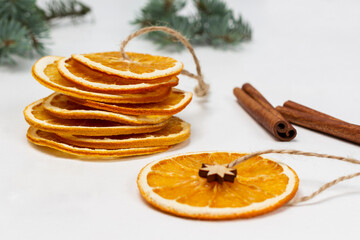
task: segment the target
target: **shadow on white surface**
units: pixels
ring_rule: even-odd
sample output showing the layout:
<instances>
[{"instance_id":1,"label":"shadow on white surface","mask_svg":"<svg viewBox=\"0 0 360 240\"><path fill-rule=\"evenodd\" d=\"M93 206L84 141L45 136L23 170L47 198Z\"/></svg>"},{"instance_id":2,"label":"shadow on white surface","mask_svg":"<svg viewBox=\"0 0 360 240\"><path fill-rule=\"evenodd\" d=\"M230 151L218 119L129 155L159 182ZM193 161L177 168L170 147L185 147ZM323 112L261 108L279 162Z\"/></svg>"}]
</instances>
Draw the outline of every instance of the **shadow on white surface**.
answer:
<instances>
[{"instance_id":1,"label":"shadow on white surface","mask_svg":"<svg viewBox=\"0 0 360 240\"><path fill-rule=\"evenodd\" d=\"M329 196L319 200L315 201L306 202L297 204L298 205L290 206L286 206L289 207L302 207L316 205L331 201L335 200L340 201L341 201L340 198L347 197L355 196L360 195L360 189L359 191L355 191L340 193L335 195Z\"/></svg>"},{"instance_id":2,"label":"shadow on white surface","mask_svg":"<svg viewBox=\"0 0 360 240\"><path fill-rule=\"evenodd\" d=\"M303 202L293 206L286 206L289 207L294 207L309 206L316 205L336 200L340 202L339 198L355 196L360 194L360 189L351 185L347 185L346 183L341 183L327 189L316 196L312 199L308 201ZM307 179L302 179L300 184L299 189L293 199L295 199L310 195L327 182L323 180ZM303 190L306 189L306 192Z\"/></svg>"},{"instance_id":3,"label":"shadow on white surface","mask_svg":"<svg viewBox=\"0 0 360 240\"><path fill-rule=\"evenodd\" d=\"M45 154L50 155L57 158L61 158L69 160L75 160L87 162L97 162L104 163L111 162L128 161L139 160L143 160L146 155L142 155L130 157L120 157L116 158L106 157L102 158L94 157L84 157L75 155L68 153L62 152L58 150L43 146L39 146L32 143L29 144L35 149ZM175 145L174 147L170 148L170 150L180 149L182 147ZM149 154L149 156L153 156L160 155L162 152L158 153ZM184 143L187 144L189 143Z\"/></svg>"},{"instance_id":4,"label":"shadow on white surface","mask_svg":"<svg viewBox=\"0 0 360 240\"><path fill-rule=\"evenodd\" d=\"M171 147L169 150L165 151L166 152L177 152L177 151L182 149L189 145L191 140L190 139L189 137L186 141L182 142Z\"/></svg>"},{"instance_id":5,"label":"shadow on white surface","mask_svg":"<svg viewBox=\"0 0 360 240\"><path fill-rule=\"evenodd\" d=\"M11 65L6 65L0 66L0 70L1 74L11 74L15 75L15 73L28 73L32 66L34 62L35 64L36 59L23 58L18 56L14 56L12 57L17 64ZM6 80L5 78L4 80Z\"/></svg>"},{"instance_id":6,"label":"shadow on white surface","mask_svg":"<svg viewBox=\"0 0 360 240\"><path fill-rule=\"evenodd\" d=\"M301 131L305 130L310 131L314 133L319 134L323 136L328 137L334 139L343 143L347 143L354 146L355 147L359 147L359 145L355 143L338 137L334 136L331 135L326 133L320 132L307 128L297 125L293 124L293 125L297 130L300 129L301 129Z\"/></svg>"}]
</instances>

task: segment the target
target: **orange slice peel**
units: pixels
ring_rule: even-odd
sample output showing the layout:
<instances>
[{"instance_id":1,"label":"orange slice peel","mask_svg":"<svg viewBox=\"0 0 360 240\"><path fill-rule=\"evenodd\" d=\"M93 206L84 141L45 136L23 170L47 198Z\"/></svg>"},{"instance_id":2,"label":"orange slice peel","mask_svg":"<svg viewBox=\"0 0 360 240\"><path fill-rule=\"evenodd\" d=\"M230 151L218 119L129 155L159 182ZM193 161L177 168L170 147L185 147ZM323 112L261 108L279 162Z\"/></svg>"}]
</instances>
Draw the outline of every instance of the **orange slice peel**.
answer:
<instances>
[{"instance_id":1,"label":"orange slice peel","mask_svg":"<svg viewBox=\"0 0 360 240\"><path fill-rule=\"evenodd\" d=\"M172 115L137 115L139 116L131 115L127 115L105 111L83 106L73 101L67 96L60 93L53 93L45 99L43 103L43 107L47 112L56 117L66 119L96 119L112 121L130 125L148 125L157 124L165 121L169 119Z\"/></svg>"},{"instance_id":2,"label":"orange slice peel","mask_svg":"<svg viewBox=\"0 0 360 240\"><path fill-rule=\"evenodd\" d=\"M140 79L144 80L155 79L179 74L183 70L183 65L181 62L169 57L159 56L155 56L148 54L126 52L130 60L128 60L123 58L120 52L100 52L102 53L78 54L73 54L72 58L93 69L109 74L119 76L125 78Z\"/></svg>"},{"instance_id":3,"label":"orange slice peel","mask_svg":"<svg viewBox=\"0 0 360 240\"><path fill-rule=\"evenodd\" d=\"M157 124L149 125L142 125L134 126L121 124L117 122L101 120L91 119L63 119L55 117L45 111L42 104L44 100L42 99L27 106L24 111L25 120L32 126L44 131L58 133L67 135L72 134L89 136L103 136L120 135L152 132L160 130L165 127L168 122L169 121L165 121Z\"/></svg>"},{"instance_id":4,"label":"orange slice peel","mask_svg":"<svg viewBox=\"0 0 360 240\"><path fill-rule=\"evenodd\" d=\"M136 79L128 79L113 75L110 75L99 71L93 70L71 58L61 58L57 63L57 68L59 72L63 77L72 82L86 89L107 93L143 93L151 91L164 87L172 87L177 85L179 80L176 76L170 76L154 80L152 83L146 82Z\"/></svg>"},{"instance_id":5,"label":"orange slice peel","mask_svg":"<svg viewBox=\"0 0 360 240\"><path fill-rule=\"evenodd\" d=\"M184 141L190 137L190 124L176 117L172 117L167 125L162 129L156 132L143 134L121 135L101 137L84 136L68 135L63 136L60 134L59 136L63 142L76 146L83 147L108 149L131 148L147 147L160 146L165 146L174 145Z\"/></svg>"},{"instance_id":6,"label":"orange slice peel","mask_svg":"<svg viewBox=\"0 0 360 240\"><path fill-rule=\"evenodd\" d=\"M113 94L90 91L76 84L61 76L57 68L57 61L61 59L61 57L53 56L46 56L39 59L34 65L32 69L32 74L37 81L46 87L58 92L74 97L87 99L97 101L115 103L142 103L159 102L164 100L168 97L171 92L171 87L162 87L150 92L148 92L141 94Z\"/></svg>"},{"instance_id":7,"label":"orange slice peel","mask_svg":"<svg viewBox=\"0 0 360 240\"><path fill-rule=\"evenodd\" d=\"M27 134L27 139L34 144L51 148L70 154L84 157L89 158L97 158L95 159L104 158L111 158L126 157L140 155L151 154L161 152L168 150L172 146L164 146L150 147L136 148L116 149L112 150L106 149L98 149L77 147L63 142L56 136L56 134L40 130L33 127L29 127Z\"/></svg>"},{"instance_id":8,"label":"orange slice peel","mask_svg":"<svg viewBox=\"0 0 360 240\"><path fill-rule=\"evenodd\" d=\"M115 104L105 103L83 99L71 98L73 102L74 101L82 105L117 113L136 115L173 115L181 111L191 102L192 98L192 93L176 89L173 89L171 93L168 98L161 102L156 103L138 104Z\"/></svg>"}]
</instances>

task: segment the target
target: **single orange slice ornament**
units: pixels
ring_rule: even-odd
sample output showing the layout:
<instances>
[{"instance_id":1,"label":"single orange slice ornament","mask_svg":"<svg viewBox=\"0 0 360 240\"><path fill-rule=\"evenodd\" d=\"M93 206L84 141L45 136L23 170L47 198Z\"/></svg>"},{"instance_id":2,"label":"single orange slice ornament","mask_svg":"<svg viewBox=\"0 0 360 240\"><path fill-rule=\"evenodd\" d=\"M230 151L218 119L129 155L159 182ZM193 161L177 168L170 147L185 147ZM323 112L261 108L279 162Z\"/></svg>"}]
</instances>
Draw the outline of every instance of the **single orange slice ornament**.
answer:
<instances>
[{"instance_id":1,"label":"single orange slice ornament","mask_svg":"<svg viewBox=\"0 0 360 240\"><path fill-rule=\"evenodd\" d=\"M180 216L199 219L227 219L252 217L275 210L293 198L298 188L299 180L295 172L288 166L259 156L251 158L235 166L227 171L221 168L226 166L233 161L245 155L241 153L227 152L202 152L178 155L152 162L143 168L139 174L137 182L141 195L152 205L163 211ZM220 169L221 174L230 176L229 181L217 181L216 178L210 179L205 177L203 169L208 175L211 170L218 171ZM214 170L209 168L221 165ZM230 177L236 172L235 177Z\"/></svg>"},{"instance_id":2,"label":"single orange slice ornament","mask_svg":"<svg viewBox=\"0 0 360 240\"><path fill-rule=\"evenodd\" d=\"M73 54L72 58L93 69L109 74L119 76L125 78L139 79L151 81L151 79L155 79L179 74L183 70L183 65L181 62L169 57L159 56L155 56L148 54L126 52L130 60L128 60L123 58L120 52L100 52L102 53L78 54Z\"/></svg>"}]
</instances>

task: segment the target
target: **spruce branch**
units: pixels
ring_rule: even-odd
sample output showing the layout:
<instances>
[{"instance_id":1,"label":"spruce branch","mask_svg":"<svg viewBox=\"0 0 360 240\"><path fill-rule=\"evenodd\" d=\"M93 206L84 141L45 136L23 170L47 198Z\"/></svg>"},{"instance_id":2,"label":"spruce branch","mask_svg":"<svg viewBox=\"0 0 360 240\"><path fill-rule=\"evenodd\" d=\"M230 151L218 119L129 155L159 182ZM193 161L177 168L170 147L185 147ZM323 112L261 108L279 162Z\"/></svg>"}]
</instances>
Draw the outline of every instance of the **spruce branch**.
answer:
<instances>
[{"instance_id":1,"label":"spruce branch","mask_svg":"<svg viewBox=\"0 0 360 240\"><path fill-rule=\"evenodd\" d=\"M34 9L36 0L10 0L12 1L6 0L0 0L0 13L1 19L6 19L17 18L21 17L22 14L32 10Z\"/></svg>"},{"instance_id":2,"label":"spruce branch","mask_svg":"<svg viewBox=\"0 0 360 240\"><path fill-rule=\"evenodd\" d=\"M36 0L0 0L0 64L14 64L15 62L12 56L31 57L36 54L39 55L43 55L47 52L46 45L47 41L50 37L49 20L54 18L73 17L85 16L91 9L77 0L67 0L63 1L57 0L52 0L48 5L48 9L42 9L36 4Z\"/></svg>"},{"instance_id":3,"label":"spruce branch","mask_svg":"<svg viewBox=\"0 0 360 240\"><path fill-rule=\"evenodd\" d=\"M45 16L46 20L51 20L57 18L71 17L73 18L80 17L84 16L89 13L91 9L86 5L83 3L76 0L61 1L59 0L52 0L51 2L47 4L47 8L45 11Z\"/></svg>"},{"instance_id":4,"label":"spruce branch","mask_svg":"<svg viewBox=\"0 0 360 240\"><path fill-rule=\"evenodd\" d=\"M12 55L20 55L24 53L24 52L28 52L31 47L31 39L26 28L18 21L5 19L0 19L0 64L13 64L14 62Z\"/></svg>"},{"instance_id":5,"label":"spruce branch","mask_svg":"<svg viewBox=\"0 0 360 240\"><path fill-rule=\"evenodd\" d=\"M196 14L189 16L183 16L179 13L186 5L186 0L149 0L136 19L132 23L137 25L141 28L144 27L157 25L170 27L180 32L185 36L190 39L191 44L198 45L210 45L216 47L223 47L235 45L251 39L251 29L248 23L244 22L241 16L236 17L231 9L221 0L192 0L196 10ZM174 46L179 49L183 46L177 42L176 39L161 32L151 32L146 37L162 47Z\"/></svg>"}]
</instances>

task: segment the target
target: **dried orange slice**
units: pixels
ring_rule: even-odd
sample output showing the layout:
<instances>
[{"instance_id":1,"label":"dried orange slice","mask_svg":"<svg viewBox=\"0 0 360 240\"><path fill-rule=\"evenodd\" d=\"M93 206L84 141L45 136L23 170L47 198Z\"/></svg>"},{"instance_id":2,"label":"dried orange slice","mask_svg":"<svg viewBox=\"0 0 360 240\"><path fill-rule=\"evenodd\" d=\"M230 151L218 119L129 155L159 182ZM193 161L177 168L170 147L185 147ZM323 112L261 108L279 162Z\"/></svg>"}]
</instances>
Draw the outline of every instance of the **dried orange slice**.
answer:
<instances>
[{"instance_id":1,"label":"dried orange slice","mask_svg":"<svg viewBox=\"0 0 360 240\"><path fill-rule=\"evenodd\" d=\"M106 93L142 93L146 92L153 91L162 87L172 87L178 85L178 78L175 76L170 76L158 79L155 83L145 83L140 80L136 79L128 79L113 75L106 74L99 71L93 70L78 62L71 58L61 58L57 63L57 67L59 72L62 76L78 85L90 90L96 91L100 91Z\"/></svg>"},{"instance_id":2,"label":"dried orange slice","mask_svg":"<svg viewBox=\"0 0 360 240\"><path fill-rule=\"evenodd\" d=\"M140 134L124 135L111 136L103 137L81 136L71 135L73 136L59 136L63 142L76 146L94 148L112 149L127 148L149 147L154 146L165 146L174 145L184 141L190 137L190 125L184 121L176 117L172 117L166 127L156 132Z\"/></svg>"},{"instance_id":3,"label":"dried orange slice","mask_svg":"<svg viewBox=\"0 0 360 240\"><path fill-rule=\"evenodd\" d=\"M131 115L127 115L100 110L84 106L72 101L69 97L60 93L54 93L43 100L43 108L52 115L59 118L68 119L96 119L112 121L130 125L138 125L155 124L163 122L169 119L172 115L137 115L139 116Z\"/></svg>"},{"instance_id":4,"label":"dried orange slice","mask_svg":"<svg viewBox=\"0 0 360 240\"><path fill-rule=\"evenodd\" d=\"M117 122L103 120L87 119L63 119L55 117L47 113L44 109L42 104L43 102L43 98L31 104L25 108L24 112L25 120L32 126L45 131L57 133L62 134L72 134L90 136L106 136L141 133L145 133L157 131L165 127L168 122L169 121L165 121L161 123L150 125L142 125L136 126L124 125Z\"/></svg>"},{"instance_id":5,"label":"dried orange slice","mask_svg":"<svg viewBox=\"0 0 360 240\"><path fill-rule=\"evenodd\" d=\"M59 73L56 66L56 61L60 60L62 57L52 56L47 56L38 60L34 65L32 69L32 73L35 79L40 83L46 87L58 92L71 96L79 98L83 98L92 100L97 101L115 103L142 103L159 102L164 100L168 97L171 92L171 87L164 87L154 90L154 91L141 94L112 94L90 91L87 90L80 86L75 84L67 79L62 77Z\"/></svg>"},{"instance_id":6,"label":"dried orange slice","mask_svg":"<svg viewBox=\"0 0 360 240\"><path fill-rule=\"evenodd\" d=\"M149 164L142 169L138 176L137 183L142 196L152 205L166 212L185 217L201 219L225 219L251 217L275 210L293 198L297 190L299 181L295 172L289 167L284 164L260 157L251 158L235 166L237 173L234 183L224 181L221 185L217 182L207 182L206 178L199 177L198 173L203 163L208 164L226 164L246 154L239 153L219 152L201 152L178 155L155 161Z\"/></svg>"},{"instance_id":7,"label":"dried orange slice","mask_svg":"<svg viewBox=\"0 0 360 240\"><path fill-rule=\"evenodd\" d=\"M100 52L102 53L78 54L73 54L72 57L76 60L91 68L108 74L115 75L125 78L129 78L146 80L159 78L179 74L183 68L183 64L173 58L160 56L155 56L148 54L134 53L128 52L127 54L131 60L127 60L122 57L120 52Z\"/></svg>"},{"instance_id":8,"label":"dried orange slice","mask_svg":"<svg viewBox=\"0 0 360 240\"><path fill-rule=\"evenodd\" d=\"M90 158L113 158L130 156L150 154L161 152L168 150L171 146L146 147L142 148L113 149L115 150L103 149L81 148L70 145L63 142L53 133L48 132L37 129L33 127L30 127L27 133L27 137L29 141L37 145L45 146L71 154L85 157Z\"/></svg>"},{"instance_id":9,"label":"dried orange slice","mask_svg":"<svg viewBox=\"0 0 360 240\"><path fill-rule=\"evenodd\" d=\"M171 93L168 98L161 102L156 103L140 104L114 104L104 103L88 100L72 98L70 99L82 105L105 110L117 113L136 115L173 115L183 110L191 101L192 97L192 93L176 89L173 89Z\"/></svg>"}]
</instances>

